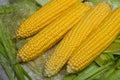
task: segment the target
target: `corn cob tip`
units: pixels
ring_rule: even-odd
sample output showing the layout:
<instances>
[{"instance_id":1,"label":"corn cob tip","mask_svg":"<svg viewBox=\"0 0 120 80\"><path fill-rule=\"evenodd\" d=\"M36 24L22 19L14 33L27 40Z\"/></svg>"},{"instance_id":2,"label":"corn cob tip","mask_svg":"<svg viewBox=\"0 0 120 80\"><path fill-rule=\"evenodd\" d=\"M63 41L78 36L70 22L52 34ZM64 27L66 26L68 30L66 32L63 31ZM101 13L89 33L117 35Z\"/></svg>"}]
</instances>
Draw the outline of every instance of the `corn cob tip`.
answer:
<instances>
[{"instance_id":1,"label":"corn cob tip","mask_svg":"<svg viewBox=\"0 0 120 80\"><path fill-rule=\"evenodd\" d=\"M43 73L44 76L51 77L51 75L50 74L48 70L47 72L46 68Z\"/></svg>"},{"instance_id":2,"label":"corn cob tip","mask_svg":"<svg viewBox=\"0 0 120 80\"><path fill-rule=\"evenodd\" d=\"M22 34L21 35L19 28L16 32L16 37L18 38L22 38L22 35L21 37Z\"/></svg>"},{"instance_id":3,"label":"corn cob tip","mask_svg":"<svg viewBox=\"0 0 120 80\"><path fill-rule=\"evenodd\" d=\"M19 38L20 38L20 36L18 32L18 29L16 32L16 37Z\"/></svg>"},{"instance_id":4,"label":"corn cob tip","mask_svg":"<svg viewBox=\"0 0 120 80\"><path fill-rule=\"evenodd\" d=\"M44 73L44 76L50 77L56 73L54 72L56 71L52 70L45 69L43 75Z\"/></svg>"},{"instance_id":5,"label":"corn cob tip","mask_svg":"<svg viewBox=\"0 0 120 80\"><path fill-rule=\"evenodd\" d=\"M67 73L75 73L75 72L70 65L67 65L67 71L66 69Z\"/></svg>"},{"instance_id":6,"label":"corn cob tip","mask_svg":"<svg viewBox=\"0 0 120 80\"><path fill-rule=\"evenodd\" d=\"M30 60L24 57L26 56L24 54L20 54L18 50L17 57L18 61L21 62L28 62Z\"/></svg>"},{"instance_id":7,"label":"corn cob tip","mask_svg":"<svg viewBox=\"0 0 120 80\"><path fill-rule=\"evenodd\" d=\"M25 33L22 33L22 31L18 29L16 33L16 37L19 38L25 38L29 36L30 35L26 36L24 35ZM27 34L28 33L26 33L26 34Z\"/></svg>"},{"instance_id":8,"label":"corn cob tip","mask_svg":"<svg viewBox=\"0 0 120 80\"><path fill-rule=\"evenodd\" d=\"M32 31L32 29L23 29L24 27L22 26L26 26L24 23L24 21L18 28L16 32L16 37L19 38L26 38L32 36L37 33L37 31L32 34L30 34Z\"/></svg>"},{"instance_id":9,"label":"corn cob tip","mask_svg":"<svg viewBox=\"0 0 120 80\"><path fill-rule=\"evenodd\" d=\"M20 39L21 37L17 34L16 33L16 38Z\"/></svg>"}]
</instances>

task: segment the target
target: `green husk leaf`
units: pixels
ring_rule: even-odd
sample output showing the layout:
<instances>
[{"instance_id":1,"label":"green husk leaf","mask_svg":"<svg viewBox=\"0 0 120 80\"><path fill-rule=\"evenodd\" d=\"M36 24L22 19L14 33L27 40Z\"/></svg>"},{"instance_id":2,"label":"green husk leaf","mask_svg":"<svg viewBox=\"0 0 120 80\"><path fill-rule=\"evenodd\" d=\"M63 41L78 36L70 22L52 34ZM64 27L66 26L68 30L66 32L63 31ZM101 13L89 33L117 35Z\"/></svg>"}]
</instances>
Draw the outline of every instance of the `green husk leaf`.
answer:
<instances>
[{"instance_id":1,"label":"green husk leaf","mask_svg":"<svg viewBox=\"0 0 120 80\"><path fill-rule=\"evenodd\" d=\"M115 62L110 62L105 65L100 67L93 71L92 70L93 74L94 75L92 75L87 79L85 80L95 80L96 77L100 77L101 75L102 74L108 70L109 68L110 70L111 65ZM91 74L92 74L92 73L91 72Z\"/></svg>"},{"instance_id":2,"label":"green husk leaf","mask_svg":"<svg viewBox=\"0 0 120 80\"><path fill-rule=\"evenodd\" d=\"M108 80L119 80L120 78L120 70L115 70L108 78Z\"/></svg>"},{"instance_id":3,"label":"green husk leaf","mask_svg":"<svg viewBox=\"0 0 120 80\"><path fill-rule=\"evenodd\" d=\"M51 0L35 0L37 3L43 6L44 5Z\"/></svg>"},{"instance_id":4,"label":"green husk leaf","mask_svg":"<svg viewBox=\"0 0 120 80\"><path fill-rule=\"evenodd\" d=\"M113 54L116 55L120 55L120 43L115 42L111 44L104 52L105 53Z\"/></svg>"},{"instance_id":5,"label":"green husk leaf","mask_svg":"<svg viewBox=\"0 0 120 80\"><path fill-rule=\"evenodd\" d=\"M94 74L94 72L99 68L98 64L97 66L95 62L94 62L92 63L86 68L82 71L80 72L78 72L78 76L72 80L85 80Z\"/></svg>"},{"instance_id":6,"label":"green husk leaf","mask_svg":"<svg viewBox=\"0 0 120 80\"><path fill-rule=\"evenodd\" d=\"M15 70L15 75L16 75L18 80L25 80L25 78L23 70L21 66L19 65L21 64L16 63L18 64L14 64L13 66L14 72Z\"/></svg>"},{"instance_id":7,"label":"green husk leaf","mask_svg":"<svg viewBox=\"0 0 120 80\"><path fill-rule=\"evenodd\" d=\"M66 75L63 79L64 80L72 80L77 76L74 74L68 74L70 75Z\"/></svg>"},{"instance_id":8,"label":"green husk leaf","mask_svg":"<svg viewBox=\"0 0 120 80\"><path fill-rule=\"evenodd\" d=\"M8 58L7 57L4 53L5 52L2 44L0 42L0 55L1 53L4 57Z\"/></svg>"},{"instance_id":9,"label":"green husk leaf","mask_svg":"<svg viewBox=\"0 0 120 80\"><path fill-rule=\"evenodd\" d=\"M12 6L8 5L2 5L4 6L0 6L0 14L3 14L13 12L14 8Z\"/></svg>"},{"instance_id":10,"label":"green husk leaf","mask_svg":"<svg viewBox=\"0 0 120 80\"><path fill-rule=\"evenodd\" d=\"M0 29L1 27L0 31L0 35L1 33L0 38L1 44L2 44L5 51L4 53L6 53L8 60L9 58L10 63L14 64L16 60L15 61L16 53L16 52L12 43L11 37L10 36L8 30L2 22L0 19ZM12 56L11 57L11 55L12 55Z\"/></svg>"},{"instance_id":11,"label":"green husk leaf","mask_svg":"<svg viewBox=\"0 0 120 80\"><path fill-rule=\"evenodd\" d=\"M93 75L94 76L91 80L94 78L95 80L119 80L119 79L117 79L119 77L118 74L114 74L117 70L120 70L118 67L118 65L120 61L119 59L117 59L113 62L113 64L108 67L107 67L109 69L98 75L96 75L96 78L95 75ZM114 78L112 78L113 76ZM97 74L98 74L98 73ZM111 78L110 78L111 77Z\"/></svg>"},{"instance_id":12,"label":"green husk leaf","mask_svg":"<svg viewBox=\"0 0 120 80\"><path fill-rule=\"evenodd\" d=\"M25 76L26 76L28 80L32 80L32 79L27 72L23 69L23 72Z\"/></svg>"},{"instance_id":13,"label":"green husk leaf","mask_svg":"<svg viewBox=\"0 0 120 80\"><path fill-rule=\"evenodd\" d=\"M120 7L120 0L86 0L89 2L93 2L91 3L95 4L99 2L105 2L109 4L113 10L119 7Z\"/></svg>"},{"instance_id":14,"label":"green husk leaf","mask_svg":"<svg viewBox=\"0 0 120 80\"><path fill-rule=\"evenodd\" d=\"M1 45L0 43L1 46L4 50L4 52L2 51L0 51L4 53L0 54L3 56L7 56L5 57L6 61L6 63L4 59L2 59L2 62L0 64L3 65L4 70L5 69L6 73L8 76L8 77L11 76L10 77L14 75L10 73L12 75L9 75L7 74L11 71L5 68L8 68L10 67L12 71L13 70L12 72L15 73L16 76L18 80L25 80L25 78L23 70L19 63L16 62L18 62L16 58L16 53L15 46L13 44L12 39L9 32L8 28L6 27L2 21L1 19L0 21L0 29L1 27L0 32L0 39ZM13 80L15 79L10 79ZM4 62L4 66L3 64Z\"/></svg>"},{"instance_id":15,"label":"green husk leaf","mask_svg":"<svg viewBox=\"0 0 120 80\"><path fill-rule=\"evenodd\" d=\"M88 2L92 2L94 5L98 2L100 1L98 0L87 0Z\"/></svg>"},{"instance_id":16,"label":"green husk leaf","mask_svg":"<svg viewBox=\"0 0 120 80\"><path fill-rule=\"evenodd\" d=\"M12 72L10 67L8 66L10 66L7 60L2 54L1 52L0 55L0 63L4 70L6 74L9 79L10 80L14 80L13 72Z\"/></svg>"},{"instance_id":17,"label":"green husk leaf","mask_svg":"<svg viewBox=\"0 0 120 80\"><path fill-rule=\"evenodd\" d=\"M111 61L114 61L114 56L112 54L106 53L102 53L100 56L95 59L95 62L100 66L102 66L106 64Z\"/></svg>"},{"instance_id":18,"label":"green husk leaf","mask_svg":"<svg viewBox=\"0 0 120 80\"><path fill-rule=\"evenodd\" d=\"M6 73L6 74L9 79L10 80L15 80L12 72L10 71L12 70L7 67L11 65L7 65L2 63L3 64L1 64L3 68Z\"/></svg>"}]
</instances>

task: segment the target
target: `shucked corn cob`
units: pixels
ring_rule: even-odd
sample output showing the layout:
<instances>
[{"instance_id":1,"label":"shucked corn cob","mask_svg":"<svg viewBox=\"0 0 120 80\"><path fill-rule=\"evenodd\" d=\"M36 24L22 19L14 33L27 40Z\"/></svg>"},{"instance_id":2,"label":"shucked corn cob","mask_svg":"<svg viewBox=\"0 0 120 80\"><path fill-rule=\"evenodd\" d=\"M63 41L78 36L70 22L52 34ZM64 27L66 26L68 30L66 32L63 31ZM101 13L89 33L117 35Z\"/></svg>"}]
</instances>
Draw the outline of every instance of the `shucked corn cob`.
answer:
<instances>
[{"instance_id":1,"label":"shucked corn cob","mask_svg":"<svg viewBox=\"0 0 120 80\"><path fill-rule=\"evenodd\" d=\"M48 60L45 65L45 73L49 76L56 74L59 70L60 72L60 70L68 60L71 55L76 48L76 47L80 45L82 41L86 39L86 37L90 34L93 29L96 29L101 22L111 11L110 7L106 4L104 3L100 3L95 6L83 17L82 18L78 24L79 25L77 25L69 31L60 43L59 43L54 52L53 52Z\"/></svg>"},{"instance_id":2,"label":"shucked corn cob","mask_svg":"<svg viewBox=\"0 0 120 80\"><path fill-rule=\"evenodd\" d=\"M118 9L117 9L114 11L109 15L107 17L99 26L99 28L90 35L85 41L85 42L82 43L74 53L73 57L72 55L69 61L68 62L67 68L67 72L71 73L74 72L79 71L83 69L93 61L97 56L111 44L119 33L120 31L120 8Z\"/></svg>"},{"instance_id":3,"label":"shucked corn cob","mask_svg":"<svg viewBox=\"0 0 120 80\"><path fill-rule=\"evenodd\" d=\"M18 55L17 56L24 62L32 60L39 56L39 55L48 49L56 43L61 39L62 39L62 38L66 32L72 28L81 18L81 17L91 8L86 5L80 2L79 2L74 5L73 6L68 12L61 17L56 19L56 20L46 27L41 31L37 34L29 41L18 51Z\"/></svg>"},{"instance_id":4,"label":"shucked corn cob","mask_svg":"<svg viewBox=\"0 0 120 80\"><path fill-rule=\"evenodd\" d=\"M62 14L64 13L64 9L65 10L75 3L79 1L77 0L52 0L49 2L44 6L37 11L27 19L21 24L17 31L17 37L21 37L23 38L28 37L36 33L42 29L44 27L54 20Z\"/></svg>"}]
</instances>

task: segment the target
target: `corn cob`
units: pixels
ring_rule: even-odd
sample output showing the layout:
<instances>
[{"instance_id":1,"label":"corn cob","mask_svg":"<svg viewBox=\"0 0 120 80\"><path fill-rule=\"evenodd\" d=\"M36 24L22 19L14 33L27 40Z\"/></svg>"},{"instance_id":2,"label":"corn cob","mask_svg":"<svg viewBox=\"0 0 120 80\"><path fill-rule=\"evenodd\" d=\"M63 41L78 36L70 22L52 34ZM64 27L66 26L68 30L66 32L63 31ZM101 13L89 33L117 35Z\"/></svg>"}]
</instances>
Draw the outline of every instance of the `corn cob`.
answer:
<instances>
[{"instance_id":1,"label":"corn cob","mask_svg":"<svg viewBox=\"0 0 120 80\"><path fill-rule=\"evenodd\" d=\"M79 2L77 3L72 7L70 11L69 11L60 18L57 19L52 23L46 27L41 31L37 34L29 41L19 50L17 56L24 62L26 62L34 59L40 55L42 53L51 47L60 40L61 40L65 33L71 29L81 18L81 17L91 8L86 5L82 3Z\"/></svg>"},{"instance_id":2,"label":"corn cob","mask_svg":"<svg viewBox=\"0 0 120 80\"><path fill-rule=\"evenodd\" d=\"M54 52L53 52L48 60L45 65L45 73L50 76L56 74L59 70L60 72L60 70L68 60L71 55L76 48L76 47L80 45L82 41L86 39L86 38L90 33L93 29L97 28L101 21L109 14L111 10L109 6L105 3L100 3L98 4L86 14L85 15L80 21L78 24L79 25L73 26L75 27L71 29L66 35L60 43L59 43Z\"/></svg>"},{"instance_id":3,"label":"corn cob","mask_svg":"<svg viewBox=\"0 0 120 80\"><path fill-rule=\"evenodd\" d=\"M117 9L107 16L102 22L99 26L99 27L96 31L92 32L92 33L78 48L78 50L77 48L75 52L74 50L74 55L72 56L71 57L68 62L67 68L67 72L70 73L71 73L75 72L80 71L90 64L91 62L111 44L119 33L120 31L120 8L118 9Z\"/></svg>"},{"instance_id":4,"label":"corn cob","mask_svg":"<svg viewBox=\"0 0 120 80\"><path fill-rule=\"evenodd\" d=\"M23 38L28 37L36 33L46 26L47 25L58 17L65 12L63 11L65 10L75 3L79 1L77 0L52 0L44 6L38 10L32 15L21 24L17 31L17 37L19 37Z\"/></svg>"}]
</instances>

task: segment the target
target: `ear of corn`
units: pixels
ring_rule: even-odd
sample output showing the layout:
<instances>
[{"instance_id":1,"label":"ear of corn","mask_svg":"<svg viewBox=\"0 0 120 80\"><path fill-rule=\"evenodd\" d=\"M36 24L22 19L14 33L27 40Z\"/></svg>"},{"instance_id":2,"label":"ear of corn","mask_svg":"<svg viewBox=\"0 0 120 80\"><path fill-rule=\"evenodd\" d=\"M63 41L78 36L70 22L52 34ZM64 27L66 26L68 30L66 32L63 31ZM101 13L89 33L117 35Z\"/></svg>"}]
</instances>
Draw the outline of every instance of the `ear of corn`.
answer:
<instances>
[{"instance_id":1,"label":"ear of corn","mask_svg":"<svg viewBox=\"0 0 120 80\"><path fill-rule=\"evenodd\" d=\"M68 62L67 68L67 72L71 73L73 72L80 71L90 64L97 56L111 44L119 33L120 31L120 8L116 10L109 15L107 17L99 26L99 28L90 35L78 48L78 50L77 48L75 52L74 50L74 55L72 56L71 57Z\"/></svg>"},{"instance_id":2,"label":"ear of corn","mask_svg":"<svg viewBox=\"0 0 120 80\"><path fill-rule=\"evenodd\" d=\"M37 34L29 41L19 50L17 56L24 62L32 60L39 56L39 55L48 49L56 43L61 39L62 39L62 38L66 32L70 30L81 18L90 8L89 6L88 8L88 6L84 4L79 2L80 3L77 3L74 5L73 6L70 11L69 11L61 17L57 19L52 23L46 27L41 31Z\"/></svg>"},{"instance_id":3,"label":"ear of corn","mask_svg":"<svg viewBox=\"0 0 120 80\"><path fill-rule=\"evenodd\" d=\"M59 70L60 72L60 70L68 60L71 55L76 48L77 47L81 44L82 41L86 39L86 37L90 34L92 30L97 28L101 21L109 14L111 10L109 6L107 4L103 3L100 3L98 4L92 9L83 17L82 18L78 24L79 25L77 25L69 31L60 43L59 43L54 52L53 52L48 60L45 65L45 72L48 76L56 74Z\"/></svg>"},{"instance_id":4,"label":"ear of corn","mask_svg":"<svg viewBox=\"0 0 120 80\"><path fill-rule=\"evenodd\" d=\"M28 37L36 33L46 26L47 25L58 17L65 12L63 11L65 10L75 3L79 1L77 0L52 0L44 6L38 10L32 15L21 24L17 31L17 37L19 37L23 38Z\"/></svg>"}]
</instances>

